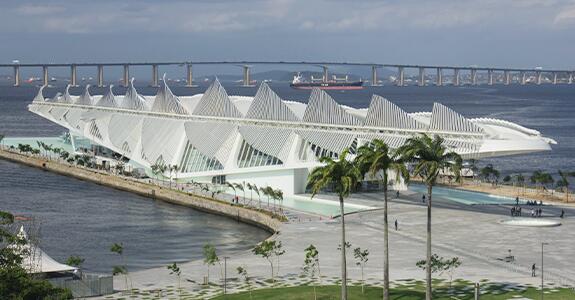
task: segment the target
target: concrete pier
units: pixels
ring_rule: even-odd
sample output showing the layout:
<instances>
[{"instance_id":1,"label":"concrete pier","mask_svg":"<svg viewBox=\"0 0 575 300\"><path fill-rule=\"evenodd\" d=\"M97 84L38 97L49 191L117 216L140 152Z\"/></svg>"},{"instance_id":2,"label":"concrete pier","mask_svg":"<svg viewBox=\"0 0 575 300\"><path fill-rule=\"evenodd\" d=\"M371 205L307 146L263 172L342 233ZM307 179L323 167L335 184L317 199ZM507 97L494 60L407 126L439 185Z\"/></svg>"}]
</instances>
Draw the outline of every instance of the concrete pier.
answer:
<instances>
[{"instance_id":1,"label":"concrete pier","mask_svg":"<svg viewBox=\"0 0 575 300\"><path fill-rule=\"evenodd\" d=\"M246 65L243 65L243 86L245 87L249 87L251 86L250 71L250 66ZM327 76L327 70L328 69L324 68L324 75L325 76ZM326 80L324 76L324 79L324 81Z\"/></svg>"},{"instance_id":2,"label":"concrete pier","mask_svg":"<svg viewBox=\"0 0 575 300\"><path fill-rule=\"evenodd\" d=\"M189 87L195 87L198 85L194 85L193 82L193 73L192 64L186 64L186 86Z\"/></svg>"},{"instance_id":3,"label":"concrete pier","mask_svg":"<svg viewBox=\"0 0 575 300\"><path fill-rule=\"evenodd\" d=\"M419 67L419 86L425 86L425 68Z\"/></svg>"},{"instance_id":4,"label":"concrete pier","mask_svg":"<svg viewBox=\"0 0 575 300\"><path fill-rule=\"evenodd\" d=\"M97 68L97 86L99 87L103 87L104 85L104 78L103 69L103 65L98 65Z\"/></svg>"},{"instance_id":5,"label":"concrete pier","mask_svg":"<svg viewBox=\"0 0 575 300\"><path fill-rule=\"evenodd\" d=\"M155 64L153 65L152 66L152 79L150 85L150 86L154 87L158 87L159 86L158 81L158 66L159 65Z\"/></svg>"},{"instance_id":6,"label":"concrete pier","mask_svg":"<svg viewBox=\"0 0 575 300\"><path fill-rule=\"evenodd\" d=\"M129 64L128 66L127 64L123 66L123 75L122 84L125 88L126 87L129 85L130 76L129 71Z\"/></svg>"},{"instance_id":7,"label":"concrete pier","mask_svg":"<svg viewBox=\"0 0 575 300\"><path fill-rule=\"evenodd\" d=\"M488 85L493 85L494 81L493 74L493 70L489 69L488 72Z\"/></svg>"},{"instance_id":8,"label":"concrete pier","mask_svg":"<svg viewBox=\"0 0 575 300\"><path fill-rule=\"evenodd\" d=\"M14 86L16 87L20 86L20 67L18 66L14 66Z\"/></svg>"},{"instance_id":9,"label":"concrete pier","mask_svg":"<svg viewBox=\"0 0 575 300\"><path fill-rule=\"evenodd\" d=\"M48 73L48 66L45 65L41 68L43 68L43 85L46 86L47 86L49 82Z\"/></svg>"},{"instance_id":10,"label":"concrete pier","mask_svg":"<svg viewBox=\"0 0 575 300\"><path fill-rule=\"evenodd\" d=\"M537 71L536 74L536 84L539 85L541 84L542 80L542 75L541 71Z\"/></svg>"},{"instance_id":11,"label":"concrete pier","mask_svg":"<svg viewBox=\"0 0 575 300\"><path fill-rule=\"evenodd\" d=\"M377 66L373 65L372 67L371 65L372 77L371 82L371 86L380 86L378 82L377 70Z\"/></svg>"},{"instance_id":12,"label":"concrete pier","mask_svg":"<svg viewBox=\"0 0 575 300\"><path fill-rule=\"evenodd\" d=\"M326 66L322 66L323 70L323 81L324 83L328 81L329 80L328 75L328 67Z\"/></svg>"},{"instance_id":13,"label":"concrete pier","mask_svg":"<svg viewBox=\"0 0 575 300\"><path fill-rule=\"evenodd\" d=\"M461 71L457 68L455 68L453 69L454 73L453 77L454 77L453 81L453 85L455 86L459 86L460 84L460 78L459 71Z\"/></svg>"},{"instance_id":14,"label":"concrete pier","mask_svg":"<svg viewBox=\"0 0 575 300\"><path fill-rule=\"evenodd\" d=\"M568 84L572 84L573 83L573 79L574 75L573 73L569 73Z\"/></svg>"},{"instance_id":15,"label":"concrete pier","mask_svg":"<svg viewBox=\"0 0 575 300\"><path fill-rule=\"evenodd\" d=\"M477 85L477 70L475 69L471 69L471 84L473 85Z\"/></svg>"},{"instance_id":16,"label":"concrete pier","mask_svg":"<svg viewBox=\"0 0 575 300\"><path fill-rule=\"evenodd\" d=\"M77 84L77 67L76 65L72 65L70 68L71 75L70 76L70 85L73 87L79 86Z\"/></svg>"},{"instance_id":17,"label":"concrete pier","mask_svg":"<svg viewBox=\"0 0 575 300\"><path fill-rule=\"evenodd\" d=\"M505 71L504 72L504 83L505 85L509 85L511 81L510 73L511 72L507 70Z\"/></svg>"},{"instance_id":18,"label":"concrete pier","mask_svg":"<svg viewBox=\"0 0 575 300\"><path fill-rule=\"evenodd\" d=\"M522 71L520 73L520 83L521 85L525 85L526 83L526 73Z\"/></svg>"},{"instance_id":19,"label":"concrete pier","mask_svg":"<svg viewBox=\"0 0 575 300\"><path fill-rule=\"evenodd\" d=\"M404 86L404 67L399 67L398 70L398 78L397 85L400 86Z\"/></svg>"},{"instance_id":20,"label":"concrete pier","mask_svg":"<svg viewBox=\"0 0 575 300\"><path fill-rule=\"evenodd\" d=\"M557 72L553 72L553 80L552 82L554 85L557 84L558 80L558 74Z\"/></svg>"},{"instance_id":21,"label":"concrete pier","mask_svg":"<svg viewBox=\"0 0 575 300\"><path fill-rule=\"evenodd\" d=\"M437 86L441 86L443 85L442 70L441 68L437 68L436 80L436 84Z\"/></svg>"}]
</instances>

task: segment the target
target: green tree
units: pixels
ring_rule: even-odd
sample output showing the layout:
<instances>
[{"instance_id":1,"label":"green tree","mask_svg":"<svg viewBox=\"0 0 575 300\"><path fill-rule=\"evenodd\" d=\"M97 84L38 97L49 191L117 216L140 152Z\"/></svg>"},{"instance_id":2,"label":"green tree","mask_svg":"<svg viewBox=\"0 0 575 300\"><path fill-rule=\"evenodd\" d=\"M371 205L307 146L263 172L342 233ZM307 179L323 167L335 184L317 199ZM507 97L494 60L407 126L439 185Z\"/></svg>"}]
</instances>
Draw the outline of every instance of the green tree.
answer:
<instances>
[{"instance_id":1,"label":"green tree","mask_svg":"<svg viewBox=\"0 0 575 300\"><path fill-rule=\"evenodd\" d=\"M354 249L354 257L356 260L356 265L360 266L361 271L362 291L362 295L364 292L364 287L365 283L364 278L364 268L368 260L369 252L367 249L363 250L359 247L358 247Z\"/></svg>"},{"instance_id":2,"label":"green tree","mask_svg":"<svg viewBox=\"0 0 575 300\"><path fill-rule=\"evenodd\" d=\"M8 212L0 211L0 299L72 299L72 294L69 290L53 287L48 281L35 279L21 266L25 256L30 254L28 248L23 246L29 242L23 237L12 232L11 227L14 222L14 216Z\"/></svg>"},{"instance_id":3,"label":"green tree","mask_svg":"<svg viewBox=\"0 0 575 300\"><path fill-rule=\"evenodd\" d=\"M81 268L81 265L84 263L85 259L79 256L72 255L67 259L66 264L70 266L75 266L73 267Z\"/></svg>"},{"instance_id":4,"label":"green tree","mask_svg":"<svg viewBox=\"0 0 575 300\"><path fill-rule=\"evenodd\" d=\"M243 280L246 284L248 288L250 296L250 299L252 299L252 291L251 284L247 270L248 269L244 266L238 266L236 270L237 270L239 276L242 277Z\"/></svg>"},{"instance_id":5,"label":"green tree","mask_svg":"<svg viewBox=\"0 0 575 300\"><path fill-rule=\"evenodd\" d=\"M321 277L319 259L319 253L316 247L312 244L304 250L305 256L303 270L304 274L308 276L313 281L315 281L317 276L321 285ZM314 282L313 286L314 296L314 300L317 300L316 285Z\"/></svg>"},{"instance_id":6,"label":"green tree","mask_svg":"<svg viewBox=\"0 0 575 300\"><path fill-rule=\"evenodd\" d=\"M396 182L401 177L408 182L409 178L409 173L402 158L391 151L384 141L375 138L371 143L361 146L358 150L356 161L365 179L368 175L375 179L379 174L379 180L383 186L384 196L384 249L384 280L383 284L384 300L389 300L389 264L388 211L388 171L394 172Z\"/></svg>"},{"instance_id":7,"label":"green tree","mask_svg":"<svg viewBox=\"0 0 575 300\"><path fill-rule=\"evenodd\" d=\"M485 167L481 168L480 173L482 178L487 181L493 183L499 178L500 174L500 172L494 168L495 167L491 164L487 164Z\"/></svg>"},{"instance_id":8,"label":"green tree","mask_svg":"<svg viewBox=\"0 0 575 300\"><path fill-rule=\"evenodd\" d=\"M170 270L170 275L176 275L178 280L178 289L180 299L181 297L181 270L179 266L178 266L176 262L175 262L172 264L167 266L167 269Z\"/></svg>"},{"instance_id":9,"label":"green tree","mask_svg":"<svg viewBox=\"0 0 575 300\"><path fill-rule=\"evenodd\" d=\"M128 289L129 288L128 283L128 271L127 266L124 259L124 247L122 243L114 243L110 248L111 252L119 255L121 260L121 265L119 265L113 266L113 275L118 275L123 274L124 276L126 289ZM130 290L131 292L131 287Z\"/></svg>"},{"instance_id":10,"label":"green tree","mask_svg":"<svg viewBox=\"0 0 575 300\"><path fill-rule=\"evenodd\" d=\"M207 282L209 285L210 267L211 266L212 266L216 264L216 263L220 263L220 260L218 256L217 257L216 248L211 244L205 244L203 248L204 264L207 265Z\"/></svg>"},{"instance_id":11,"label":"green tree","mask_svg":"<svg viewBox=\"0 0 575 300\"><path fill-rule=\"evenodd\" d=\"M416 266L426 271L428 267L431 273L438 273L440 277L443 273L447 272L450 278L449 285L451 287L453 275L454 272L462 263L459 257L454 257L450 259L446 259L437 255L436 253L431 256L430 264L427 264L427 260L422 260L417 262Z\"/></svg>"},{"instance_id":12,"label":"green tree","mask_svg":"<svg viewBox=\"0 0 575 300\"><path fill-rule=\"evenodd\" d=\"M282 250L281 242L274 240L265 240L255 246L252 250L254 254L266 259L270 264L271 272L271 276L272 282L275 282L274 271L274 257L282 255L286 252Z\"/></svg>"},{"instance_id":13,"label":"green tree","mask_svg":"<svg viewBox=\"0 0 575 300\"><path fill-rule=\"evenodd\" d=\"M237 196L236 186L235 185L231 183L226 181L225 183L227 187L232 189L234 192L234 201Z\"/></svg>"},{"instance_id":14,"label":"green tree","mask_svg":"<svg viewBox=\"0 0 575 300\"><path fill-rule=\"evenodd\" d=\"M427 233L426 250L427 258L426 263L428 264L426 270L426 300L431 300L432 296L431 267L431 224L432 190L440 173L447 171L454 174L456 181L460 181L460 176L462 161L461 157L455 152L448 152L444 144L444 139L437 135L432 138L424 134L408 139L405 144L399 147L397 151L405 161L413 162L415 165L413 173L417 175L423 179L427 187Z\"/></svg>"},{"instance_id":15,"label":"green tree","mask_svg":"<svg viewBox=\"0 0 575 300\"><path fill-rule=\"evenodd\" d=\"M338 158L337 162L329 157L323 157L319 159L323 165L312 170L308 178L308 185L312 191L312 198L324 188L330 185L338 195L340 206L341 232L341 244L345 246L345 222L344 199L350 195L362 177L360 169L352 162L347 160L349 150L345 149ZM347 300L347 280L346 257L345 247L341 247L341 300Z\"/></svg>"},{"instance_id":16,"label":"green tree","mask_svg":"<svg viewBox=\"0 0 575 300\"><path fill-rule=\"evenodd\" d=\"M561 170L557 170L560 177L556 182L556 186L562 190L565 194L566 198L565 201L569 203L569 188L570 184L568 178L568 177L572 176L575 177L575 172L565 172Z\"/></svg>"},{"instance_id":17,"label":"green tree","mask_svg":"<svg viewBox=\"0 0 575 300\"><path fill-rule=\"evenodd\" d=\"M553 184L554 181L552 176L548 173L540 170L535 170L537 171L534 171L530 178L530 181L535 184L543 190L545 189L546 185L551 184Z\"/></svg>"},{"instance_id":18,"label":"green tree","mask_svg":"<svg viewBox=\"0 0 575 300\"><path fill-rule=\"evenodd\" d=\"M243 203L245 206L245 201L246 199L245 194L244 183L233 183L233 184L235 188L235 189L239 190L243 192Z\"/></svg>"}]
</instances>

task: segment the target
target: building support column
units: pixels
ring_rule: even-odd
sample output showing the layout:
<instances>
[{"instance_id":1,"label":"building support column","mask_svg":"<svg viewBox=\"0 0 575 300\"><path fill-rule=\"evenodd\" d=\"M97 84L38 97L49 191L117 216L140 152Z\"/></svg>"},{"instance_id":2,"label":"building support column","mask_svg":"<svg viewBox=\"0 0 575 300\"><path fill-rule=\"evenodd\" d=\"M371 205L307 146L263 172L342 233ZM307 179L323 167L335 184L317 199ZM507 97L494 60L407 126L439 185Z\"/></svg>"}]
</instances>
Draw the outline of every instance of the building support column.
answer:
<instances>
[{"instance_id":1,"label":"building support column","mask_svg":"<svg viewBox=\"0 0 575 300\"><path fill-rule=\"evenodd\" d=\"M460 80L459 69L457 68L452 69L454 70L454 74L453 77L454 75L453 84L455 86L459 86L460 84Z\"/></svg>"},{"instance_id":2,"label":"building support column","mask_svg":"<svg viewBox=\"0 0 575 300\"><path fill-rule=\"evenodd\" d=\"M493 85L494 82L493 77L493 71L494 70L490 69L488 71L488 85Z\"/></svg>"},{"instance_id":3,"label":"building support column","mask_svg":"<svg viewBox=\"0 0 575 300\"><path fill-rule=\"evenodd\" d=\"M541 71L537 71L536 74L536 84L539 85L541 84L542 75Z\"/></svg>"},{"instance_id":4,"label":"building support column","mask_svg":"<svg viewBox=\"0 0 575 300\"><path fill-rule=\"evenodd\" d=\"M379 86L377 74L377 66L373 65L372 66L372 75L371 86Z\"/></svg>"},{"instance_id":5,"label":"building support column","mask_svg":"<svg viewBox=\"0 0 575 300\"><path fill-rule=\"evenodd\" d=\"M48 86L49 81L48 74L48 66L45 65L41 68L43 68L43 86Z\"/></svg>"},{"instance_id":6,"label":"building support column","mask_svg":"<svg viewBox=\"0 0 575 300\"><path fill-rule=\"evenodd\" d=\"M511 80L510 79L510 71L506 70L504 72L504 83L505 85L509 85Z\"/></svg>"},{"instance_id":7,"label":"building support column","mask_svg":"<svg viewBox=\"0 0 575 300\"><path fill-rule=\"evenodd\" d=\"M436 71L437 71L436 78L436 85L438 86L442 86L443 84L442 72L442 68L437 68Z\"/></svg>"},{"instance_id":8,"label":"building support column","mask_svg":"<svg viewBox=\"0 0 575 300\"><path fill-rule=\"evenodd\" d=\"M187 63L186 66L186 87L195 87L198 85L194 85L193 82L193 72L192 65L191 63Z\"/></svg>"},{"instance_id":9,"label":"building support column","mask_svg":"<svg viewBox=\"0 0 575 300\"><path fill-rule=\"evenodd\" d=\"M475 69L471 69L471 84L473 85L477 85L477 70Z\"/></svg>"},{"instance_id":10,"label":"building support column","mask_svg":"<svg viewBox=\"0 0 575 300\"><path fill-rule=\"evenodd\" d=\"M405 67L402 66L398 67L398 80L397 85L403 87L404 85L404 68Z\"/></svg>"},{"instance_id":11,"label":"building support column","mask_svg":"<svg viewBox=\"0 0 575 300\"><path fill-rule=\"evenodd\" d=\"M157 64L153 64L152 67L152 76L151 87L157 87L159 86L158 81L158 66Z\"/></svg>"},{"instance_id":12,"label":"building support column","mask_svg":"<svg viewBox=\"0 0 575 300\"><path fill-rule=\"evenodd\" d=\"M102 87L104 86L104 82L103 65L98 65L97 68L97 85L98 87Z\"/></svg>"},{"instance_id":13,"label":"building support column","mask_svg":"<svg viewBox=\"0 0 575 300\"><path fill-rule=\"evenodd\" d=\"M16 87L20 86L20 67L16 65L15 67L14 65L14 86Z\"/></svg>"},{"instance_id":14,"label":"building support column","mask_svg":"<svg viewBox=\"0 0 575 300\"><path fill-rule=\"evenodd\" d=\"M425 68L421 67L419 67L419 86L425 86Z\"/></svg>"},{"instance_id":15,"label":"building support column","mask_svg":"<svg viewBox=\"0 0 575 300\"><path fill-rule=\"evenodd\" d=\"M326 66L322 66L323 70L323 81L324 83L328 81L329 81L328 76L328 67Z\"/></svg>"},{"instance_id":16,"label":"building support column","mask_svg":"<svg viewBox=\"0 0 575 300\"><path fill-rule=\"evenodd\" d=\"M77 66L74 64L72 64L70 68L71 75L70 76L70 85L73 87L79 86L77 84Z\"/></svg>"},{"instance_id":17,"label":"building support column","mask_svg":"<svg viewBox=\"0 0 575 300\"><path fill-rule=\"evenodd\" d=\"M243 68L243 86L246 87L250 87L251 85L250 86L251 81L250 76L250 66L244 65ZM324 68L324 73L326 72Z\"/></svg>"},{"instance_id":18,"label":"building support column","mask_svg":"<svg viewBox=\"0 0 575 300\"><path fill-rule=\"evenodd\" d=\"M127 64L126 63L123 67L123 80L122 78L123 83L122 83L124 87L128 87L129 86L130 78L129 65Z\"/></svg>"}]
</instances>

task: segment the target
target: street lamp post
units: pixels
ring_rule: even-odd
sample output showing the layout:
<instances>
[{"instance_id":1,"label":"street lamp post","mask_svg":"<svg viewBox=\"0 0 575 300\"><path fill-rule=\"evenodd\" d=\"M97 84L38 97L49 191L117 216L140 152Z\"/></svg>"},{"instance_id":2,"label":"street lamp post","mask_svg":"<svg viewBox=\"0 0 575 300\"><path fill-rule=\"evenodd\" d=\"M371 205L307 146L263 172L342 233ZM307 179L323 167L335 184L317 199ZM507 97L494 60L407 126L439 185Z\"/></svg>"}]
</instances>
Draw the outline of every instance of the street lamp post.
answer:
<instances>
[{"instance_id":1,"label":"street lamp post","mask_svg":"<svg viewBox=\"0 0 575 300\"><path fill-rule=\"evenodd\" d=\"M544 290L543 292L544 284L544 245L548 245L548 243L542 242L541 245L541 300L545 299L544 298Z\"/></svg>"}]
</instances>

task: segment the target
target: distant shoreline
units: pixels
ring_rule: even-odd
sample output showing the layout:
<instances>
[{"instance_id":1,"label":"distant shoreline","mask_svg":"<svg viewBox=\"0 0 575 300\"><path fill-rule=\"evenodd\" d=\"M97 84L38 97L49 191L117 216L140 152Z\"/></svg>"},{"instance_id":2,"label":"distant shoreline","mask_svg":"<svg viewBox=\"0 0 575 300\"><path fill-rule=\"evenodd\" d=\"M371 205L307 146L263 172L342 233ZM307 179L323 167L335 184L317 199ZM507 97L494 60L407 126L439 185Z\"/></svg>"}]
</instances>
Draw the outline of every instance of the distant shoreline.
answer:
<instances>
[{"instance_id":1,"label":"distant shoreline","mask_svg":"<svg viewBox=\"0 0 575 300\"><path fill-rule=\"evenodd\" d=\"M227 202L202 196L169 189L158 186L107 174L96 170L89 169L61 163L56 161L51 161L14 152L0 149L0 159L6 160L66 176L72 177L120 190L134 193L149 198L161 200L170 203L187 207L208 213L227 217L234 220L258 227L272 234L277 233L282 225L281 221L265 213L239 206L234 206Z\"/></svg>"}]
</instances>

